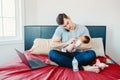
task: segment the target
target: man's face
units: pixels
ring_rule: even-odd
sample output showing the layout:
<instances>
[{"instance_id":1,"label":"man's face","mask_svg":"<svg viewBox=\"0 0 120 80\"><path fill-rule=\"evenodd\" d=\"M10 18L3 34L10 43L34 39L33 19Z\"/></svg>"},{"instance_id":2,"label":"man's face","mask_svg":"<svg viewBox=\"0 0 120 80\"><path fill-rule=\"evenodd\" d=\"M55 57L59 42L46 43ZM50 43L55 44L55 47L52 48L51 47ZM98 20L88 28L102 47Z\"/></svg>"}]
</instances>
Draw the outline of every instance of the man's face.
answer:
<instances>
[{"instance_id":1,"label":"man's face","mask_svg":"<svg viewBox=\"0 0 120 80\"><path fill-rule=\"evenodd\" d=\"M68 31L72 29L73 25L72 27L72 23L71 19L67 18L64 18L64 24L60 25L63 27Z\"/></svg>"}]
</instances>

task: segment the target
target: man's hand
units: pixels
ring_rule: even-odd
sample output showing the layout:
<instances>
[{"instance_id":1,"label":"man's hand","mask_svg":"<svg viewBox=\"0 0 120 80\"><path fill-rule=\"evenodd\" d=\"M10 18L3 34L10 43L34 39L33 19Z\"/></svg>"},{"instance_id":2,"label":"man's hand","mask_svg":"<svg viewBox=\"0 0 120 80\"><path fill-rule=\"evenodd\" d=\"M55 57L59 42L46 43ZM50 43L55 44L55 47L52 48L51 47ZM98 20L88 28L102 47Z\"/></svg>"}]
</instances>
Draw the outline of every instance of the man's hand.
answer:
<instances>
[{"instance_id":1,"label":"man's hand","mask_svg":"<svg viewBox=\"0 0 120 80\"><path fill-rule=\"evenodd\" d=\"M76 39L77 38L71 38L68 42L67 40L67 44L70 44L75 43Z\"/></svg>"}]
</instances>

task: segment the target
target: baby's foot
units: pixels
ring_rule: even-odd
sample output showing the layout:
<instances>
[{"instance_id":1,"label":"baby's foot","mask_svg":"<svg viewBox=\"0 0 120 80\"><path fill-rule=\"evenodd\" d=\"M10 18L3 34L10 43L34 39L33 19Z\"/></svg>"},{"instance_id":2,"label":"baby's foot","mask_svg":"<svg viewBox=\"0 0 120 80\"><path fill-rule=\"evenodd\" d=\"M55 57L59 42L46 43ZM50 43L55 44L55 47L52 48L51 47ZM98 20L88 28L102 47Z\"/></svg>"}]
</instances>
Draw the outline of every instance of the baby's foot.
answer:
<instances>
[{"instance_id":1,"label":"baby's foot","mask_svg":"<svg viewBox=\"0 0 120 80\"><path fill-rule=\"evenodd\" d=\"M101 60L97 59L95 64L93 65L96 66L97 66L103 70L104 68L108 67L108 65L104 63L103 63L99 61Z\"/></svg>"},{"instance_id":2,"label":"baby's foot","mask_svg":"<svg viewBox=\"0 0 120 80\"><path fill-rule=\"evenodd\" d=\"M89 66L83 66L84 70L87 71L98 73L100 72L99 68L97 66L93 66L87 65Z\"/></svg>"}]
</instances>

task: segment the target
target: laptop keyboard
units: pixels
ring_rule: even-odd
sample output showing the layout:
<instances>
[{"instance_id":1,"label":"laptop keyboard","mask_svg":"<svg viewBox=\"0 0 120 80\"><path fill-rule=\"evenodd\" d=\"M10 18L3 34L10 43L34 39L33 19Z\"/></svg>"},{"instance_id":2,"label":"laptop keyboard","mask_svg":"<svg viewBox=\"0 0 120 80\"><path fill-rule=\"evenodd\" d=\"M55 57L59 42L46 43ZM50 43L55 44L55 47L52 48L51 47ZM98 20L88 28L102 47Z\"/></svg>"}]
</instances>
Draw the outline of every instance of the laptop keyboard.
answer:
<instances>
[{"instance_id":1,"label":"laptop keyboard","mask_svg":"<svg viewBox=\"0 0 120 80\"><path fill-rule=\"evenodd\" d=\"M45 63L37 59L31 59L33 60L28 60L29 63L32 68L42 67L46 65Z\"/></svg>"}]
</instances>

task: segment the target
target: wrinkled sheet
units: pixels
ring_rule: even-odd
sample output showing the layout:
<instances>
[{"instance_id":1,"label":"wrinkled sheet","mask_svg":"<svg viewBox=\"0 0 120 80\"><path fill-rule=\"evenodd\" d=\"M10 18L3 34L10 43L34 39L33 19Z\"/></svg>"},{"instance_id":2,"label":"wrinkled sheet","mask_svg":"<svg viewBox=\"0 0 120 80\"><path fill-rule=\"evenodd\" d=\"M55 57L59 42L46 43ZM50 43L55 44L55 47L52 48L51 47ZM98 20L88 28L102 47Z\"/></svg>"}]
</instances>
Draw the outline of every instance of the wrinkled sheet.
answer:
<instances>
[{"instance_id":1,"label":"wrinkled sheet","mask_svg":"<svg viewBox=\"0 0 120 80\"><path fill-rule=\"evenodd\" d=\"M20 57L17 57L7 63L3 64L5 65L0 66L0 80L119 80L120 78L120 67L117 63L113 64L109 64L109 67L106 68L99 73L97 73L86 71L81 70L77 72L73 72L72 69L63 67L50 65L36 69L32 70L27 66L23 63L21 61L19 58ZM49 58L47 57L49 56L41 55L37 55L29 54L29 52L27 51L23 52L25 53L28 59L33 58L37 58L43 61L44 61ZM98 57L98 60L99 58L101 62L104 62L105 60L106 59L102 57ZM109 58L108 55L107 57Z\"/></svg>"}]
</instances>

